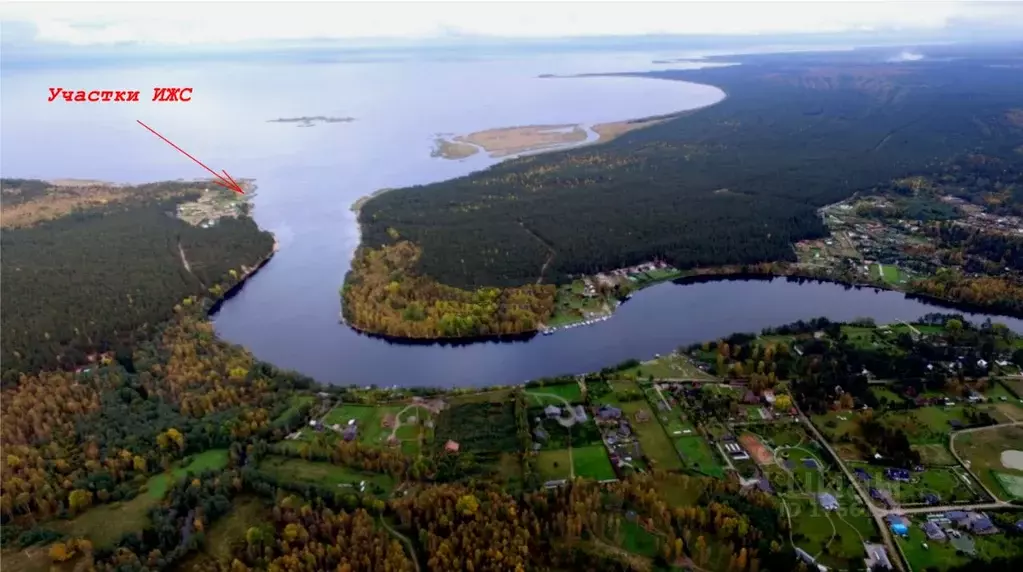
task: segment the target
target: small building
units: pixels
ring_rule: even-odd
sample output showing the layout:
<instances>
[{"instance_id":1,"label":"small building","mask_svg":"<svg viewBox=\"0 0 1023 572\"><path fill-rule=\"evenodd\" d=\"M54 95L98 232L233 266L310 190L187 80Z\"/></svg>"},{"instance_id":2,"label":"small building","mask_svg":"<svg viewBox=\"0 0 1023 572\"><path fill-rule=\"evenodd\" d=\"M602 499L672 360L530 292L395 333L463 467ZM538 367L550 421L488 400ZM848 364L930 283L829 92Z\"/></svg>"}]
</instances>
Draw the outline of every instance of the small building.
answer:
<instances>
[{"instance_id":1,"label":"small building","mask_svg":"<svg viewBox=\"0 0 1023 572\"><path fill-rule=\"evenodd\" d=\"M922 525L922 528L929 540L937 542L943 542L947 540L947 536L938 524L932 521L928 521Z\"/></svg>"},{"instance_id":2,"label":"small building","mask_svg":"<svg viewBox=\"0 0 1023 572\"><path fill-rule=\"evenodd\" d=\"M892 565L887 554L884 544L864 543L864 548L866 552L866 556L864 562L868 570L887 569L892 569Z\"/></svg>"},{"instance_id":3,"label":"small building","mask_svg":"<svg viewBox=\"0 0 1023 572\"><path fill-rule=\"evenodd\" d=\"M886 478L893 481L902 482L910 482L910 474L907 469L895 468L886 468L884 472Z\"/></svg>"},{"instance_id":4,"label":"small building","mask_svg":"<svg viewBox=\"0 0 1023 572\"><path fill-rule=\"evenodd\" d=\"M621 418L623 412L619 408L608 405L604 405L597 411L597 417L602 420L606 421L617 420Z\"/></svg>"},{"instance_id":5,"label":"small building","mask_svg":"<svg viewBox=\"0 0 1023 572\"><path fill-rule=\"evenodd\" d=\"M941 499L939 494L934 493L926 493L923 498L925 503L929 505L935 505L939 503Z\"/></svg>"},{"instance_id":6,"label":"small building","mask_svg":"<svg viewBox=\"0 0 1023 572\"><path fill-rule=\"evenodd\" d=\"M347 425L342 432L342 438L346 441L351 441L355 439L357 435L357 425Z\"/></svg>"},{"instance_id":7,"label":"small building","mask_svg":"<svg viewBox=\"0 0 1023 572\"><path fill-rule=\"evenodd\" d=\"M773 405L776 400L776 396L772 390L766 390L762 392L762 396L765 402L770 405Z\"/></svg>"},{"instance_id":8,"label":"small building","mask_svg":"<svg viewBox=\"0 0 1023 572\"><path fill-rule=\"evenodd\" d=\"M459 450L459 443L452 440L448 440L445 445L445 451L451 453L457 453Z\"/></svg>"},{"instance_id":9,"label":"small building","mask_svg":"<svg viewBox=\"0 0 1023 572\"><path fill-rule=\"evenodd\" d=\"M577 422L582 423L587 421L588 419L585 409L582 405L576 405L573 410L573 412Z\"/></svg>"},{"instance_id":10,"label":"small building","mask_svg":"<svg viewBox=\"0 0 1023 572\"><path fill-rule=\"evenodd\" d=\"M544 408L544 412L547 418L550 419L559 418L561 415L561 409L553 405L549 405Z\"/></svg>"},{"instance_id":11,"label":"small building","mask_svg":"<svg viewBox=\"0 0 1023 572\"><path fill-rule=\"evenodd\" d=\"M839 508L839 504L836 498L832 494L828 493L818 493L817 498L818 502L824 510L836 510Z\"/></svg>"},{"instance_id":12,"label":"small building","mask_svg":"<svg viewBox=\"0 0 1023 572\"><path fill-rule=\"evenodd\" d=\"M984 516L982 517L971 521L969 529L972 533L978 535L988 535L997 533L999 531L990 518Z\"/></svg>"},{"instance_id":13,"label":"small building","mask_svg":"<svg viewBox=\"0 0 1023 572\"><path fill-rule=\"evenodd\" d=\"M872 479L871 475L863 469L859 468L855 468L853 471L857 478L862 481L867 482Z\"/></svg>"},{"instance_id":14,"label":"small building","mask_svg":"<svg viewBox=\"0 0 1023 572\"><path fill-rule=\"evenodd\" d=\"M538 426L534 429L533 434L538 441L545 442L549 439L549 435L542 427Z\"/></svg>"},{"instance_id":15,"label":"small building","mask_svg":"<svg viewBox=\"0 0 1023 572\"><path fill-rule=\"evenodd\" d=\"M650 414L648 410L644 409L640 409L635 415L636 421L640 423L644 423L650 420Z\"/></svg>"}]
</instances>

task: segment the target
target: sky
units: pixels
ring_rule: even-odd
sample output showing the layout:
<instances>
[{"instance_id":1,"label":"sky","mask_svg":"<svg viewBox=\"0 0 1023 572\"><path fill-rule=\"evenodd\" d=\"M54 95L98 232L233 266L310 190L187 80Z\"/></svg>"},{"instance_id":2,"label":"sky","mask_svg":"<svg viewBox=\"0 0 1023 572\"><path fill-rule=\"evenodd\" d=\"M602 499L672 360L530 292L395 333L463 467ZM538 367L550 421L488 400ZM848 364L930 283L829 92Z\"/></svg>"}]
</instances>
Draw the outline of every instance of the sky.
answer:
<instances>
[{"instance_id":1,"label":"sky","mask_svg":"<svg viewBox=\"0 0 1023 572\"><path fill-rule=\"evenodd\" d=\"M734 35L866 32L937 32L955 27L979 30L1019 30L1023 35L1023 2L962 0L940 1L825 0L784 2L748 0L650 2L534 1L507 2L479 0L472 2L389 1L359 2L267 2L251 1L105 2L38 0L0 3L0 21L3 25L2 43L7 47L60 46L75 47L131 45L170 48L204 45L225 46L256 42L333 40L354 42L378 39L413 41L443 38L540 38L657 35Z\"/></svg>"}]
</instances>

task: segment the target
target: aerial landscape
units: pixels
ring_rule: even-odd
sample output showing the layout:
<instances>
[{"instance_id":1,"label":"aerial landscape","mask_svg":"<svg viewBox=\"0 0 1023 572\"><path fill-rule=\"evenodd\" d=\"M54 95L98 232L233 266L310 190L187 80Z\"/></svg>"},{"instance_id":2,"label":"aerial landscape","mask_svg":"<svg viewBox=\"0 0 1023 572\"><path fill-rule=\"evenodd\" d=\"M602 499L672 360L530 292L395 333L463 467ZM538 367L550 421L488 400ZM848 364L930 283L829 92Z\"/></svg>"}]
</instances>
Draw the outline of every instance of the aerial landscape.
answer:
<instances>
[{"instance_id":1,"label":"aerial landscape","mask_svg":"<svg viewBox=\"0 0 1023 572\"><path fill-rule=\"evenodd\" d=\"M0 203L0 564L5 571L563 571L708 572L815 571L984 572L1023 570L1023 42L1023 7L961 0L923 12L914 3L551 3L540 22L529 3L245 3L209 3L202 19L175 3L104 4L6 3L0 13L0 77L3 89ZM136 99L49 98L58 85L64 90L139 89ZM218 17L238 19L229 31L215 24ZM192 99L166 100L184 88Z\"/></svg>"}]
</instances>

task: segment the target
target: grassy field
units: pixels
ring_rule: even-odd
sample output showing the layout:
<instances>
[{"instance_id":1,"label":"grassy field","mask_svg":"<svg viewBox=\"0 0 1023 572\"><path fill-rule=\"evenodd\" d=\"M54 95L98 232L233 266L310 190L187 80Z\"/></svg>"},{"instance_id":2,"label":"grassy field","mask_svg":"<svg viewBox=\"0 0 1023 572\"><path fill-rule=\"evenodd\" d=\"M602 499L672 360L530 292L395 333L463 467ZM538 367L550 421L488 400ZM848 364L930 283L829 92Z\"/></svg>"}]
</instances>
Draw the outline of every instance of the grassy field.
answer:
<instances>
[{"instance_id":1,"label":"grassy field","mask_svg":"<svg viewBox=\"0 0 1023 572\"><path fill-rule=\"evenodd\" d=\"M699 368L686 356L673 353L643 363L624 372L634 374L637 378L644 379L652 375L655 379L693 379L713 381L717 378Z\"/></svg>"},{"instance_id":2,"label":"grassy field","mask_svg":"<svg viewBox=\"0 0 1023 572\"><path fill-rule=\"evenodd\" d=\"M914 570L944 570L963 565L972 560L991 560L999 557L1023 554L1023 543L1003 533L987 536L973 536L977 555L971 556L959 552L948 542L929 542L920 526L924 521L916 518L910 525L908 538L898 537L897 540ZM927 548L922 547L927 542Z\"/></svg>"},{"instance_id":3,"label":"grassy field","mask_svg":"<svg viewBox=\"0 0 1023 572\"><path fill-rule=\"evenodd\" d=\"M911 471L909 484L889 480L884 477L884 468L860 463L852 464L848 467L862 469L872 476L867 486L889 491L895 501L901 504L921 504L925 502L924 496L928 493L938 494L942 502L981 501L987 497L975 482L966 483L958 471L947 468L933 468L920 472Z\"/></svg>"},{"instance_id":4,"label":"grassy field","mask_svg":"<svg viewBox=\"0 0 1023 572\"><path fill-rule=\"evenodd\" d=\"M542 479L546 481L550 480L569 479L571 475L571 460L568 449L561 449L557 450L539 451L537 461L537 469Z\"/></svg>"},{"instance_id":5,"label":"grassy field","mask_svg":"<svg viewBox=\"0 0 1023 572\"><path fill-rule=\"evenodd\" d=\"M970 469L989 489L1003 500L1011 500L1011 496L1004 488L997 478L996 473L1023 477L1023 471L1004 466L1001 457L1004 450L1023 450L1023 426L1007 426L957 434L954 441L954 449L964 460L970 463Z\"/></svg>"},{"instance_id":6,"label":"grassy field","mask_svg":"<svg viewBox=\"0 0 1023 572\"><path fill-rule=\"evenodd\" d=\"M597 480L604 480L616 478L615 474L604 446L598 444L577 448L573 448L572 454L576 476Z\"/></svg>"},{"instance_id":7,"label":"grassy field","mask_svg":"<svg viewBox=\"0 0 1023 572\"><path fill-rule=\"evenodd\" d=\"M210 562L218 562L226 565L232 561L232 553L234 547L245 542L246 531L252 526L261 526L272 530L266 508L261 498L250 496L241 496L233 499L231 511L216 521L207 529L205 546L201 551L182 563L179 569L185 572L208 570Z\"/></svg>"},{"instance_id":8,"label":"grassy field","mask_svg":"<svg viewBox=\"0 0 1023 572\"><path fill-rule=\"evenodd\" d=\"M548 385L540 387L528 387L524 389L529 394L542 394L555 395L571 403L582 403L583 399L581 389L578 383L573 382L568 384ZM551 404L563 406L563 402L559 400L543 400L543 405ZM537 398L540 396L531 396Z\"/></svg>"},{"instance_id":9,"label":"grassy field","mask_svg":"<svg viewBox=\"0 0 1023 572\"><path fill-rule=\"evenodd\" d=\"M650 407L646 401L635 401L622 404L623 412L628 416L634 432L646 456L656 462L658 467L666 470L683 468L682 462L674 446ZM650 419L644 423L635 422L635 414L643 409L650 415Z\"/></svg>"},{"instance_id":10,"label":"grassy field","mask_svg":"<svg viewBox=\"0 0 1023 572\"><path fill-rule=\"evenodd\" d=\"M886 414L881 419L882 423L889 427L902 429L906 434L911 444L941 444L947 442L949 433L952 429L951 421L955 420L964 425L967 424L964 406L945 407L941 406L933 406L916 409L911 411Z\"/></svg>"},{"instance_id":11,"label":"grassy field","mask_svg":"<svg viewBox=\"0 0 1023 572\"><path fill-rule=\"evenodd\" d=\"M374 484L383 489L385 493L390 492L395 486L394 480L390 475L374 473L365 473L348 468L324 462L316 462L271 455L265 458L259 465L260 470L276 478L310 483L325 486L337 488L341 485L351 485L357 488L361 480Z\"/></svg>"},{"instance_id":12,"label":"grassy field","mask_svg":"<svg viewBox=\"0 0 1023 572\"><path fill-rule=\"evenodd\" d=\"M358 441L371 445L384 445L391 433L392 429L383 426L382 422L388 414L396 415L406 407L401 405L373 406L352 404L345 404L331 410L323 419L324 423L329 426L336 424L346 426L349 420L355 419L358 427Z\"/></svg>"},{"instance_id":13,"label":"grassy field","mask_svg":"<svg viewBox=\"0 0 1023 572\"><path fill-rule=\"evenodd\" d=\"M172 482L190 473L197 473L207 470L218 470L227 466L229 458L228 449L213 449L192 456L188 464L173 469L168 473L157 474L147 482L145 494L155 499L162 499Z\"/></svg>"},{"instance_id":14,"label":"grassy field","mask_svg":"<svg viewBox=\"0 0 1023 572\"><path fill-rule=\"evenodd\" d=\"M148 524L148 511L162 499L173 482L191 472L198 472L208 469L219 469L225 467L228 461L228 451L224 449L214 449L193 456L188 464L151 477L137 496L127 501L94 506L73 519L56 521L52 525L55 530L71 536L89 538L97 548L113 546L125 534L142 529Z\"/></svg>"},{"instance_id":15,"label":"grassy field","mask_svg":"<svg viewBox=\"0 0 1023 572\"><path fill-rule=\"evenodd\" d=\"M791 515L793 536L796 538L795 545L816 557L818 561L826 566L841 569L848 568L849 561L863 558L863 540L868 540L876 533L873 522L864 509L853 511L844 506L839 511L831 512L822 510L815 501L807 498L790 498L785 499Z\"/></svg>"},{"instance_id":16,"label":"grassy field","mask_svg":"<svg viewBox=\"0 0 1023 572\"><path fill-rule=\"evenodd\" d=\"M702 436L694 435L674 439L677 450L682 456L687 467L711 476L719 478L724 478L724 466L720 456Z\"/></svg>"},{"instance_id":17,"label":"grassy field","mask_svg":"<svg viewBox=\"0 0 1023 572\"><path fill-rule=\"evenodd\" d=\"M914 445L910 447L921 455L921 462L926 466L949 466L958 464L945 444L925 444L921 445Z\"/></svg>"},{"instance_id":18,"label":"grassy field","mask_svg":"<svg viewBox=\"0 0 1023 572\"><path fill-rule=\"evenodd\" d=\"M634 522L626 521L622 521L622 548L634 554L639 554L650 557L656 554L659 546L658 537L648 531Z\"/></svg>"}]
</instances>

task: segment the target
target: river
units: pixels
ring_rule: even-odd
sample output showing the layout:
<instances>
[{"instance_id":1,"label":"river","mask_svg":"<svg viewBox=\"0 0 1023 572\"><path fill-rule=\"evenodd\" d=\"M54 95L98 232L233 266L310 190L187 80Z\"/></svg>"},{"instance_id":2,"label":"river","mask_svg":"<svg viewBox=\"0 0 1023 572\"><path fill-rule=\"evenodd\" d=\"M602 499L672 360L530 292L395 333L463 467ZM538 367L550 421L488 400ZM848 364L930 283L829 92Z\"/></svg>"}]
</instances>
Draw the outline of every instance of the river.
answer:
<instances>
[{"instance_id":1,"label":"river","mask_svg":"<svg viewBox=\"0 0 1023 572\"><path fill-rule=\"evenodd\" d=\"M632 71L688 65L650 63L667 54L603 53L486 58L456 57L348 62L292 61L60 68L4 69L0 86L3 95L0 169L5 177L75 178L138 182L203 176L203 172L136 124L140 119L213 168L257 181L254 216L261 226L275 233L281 250L213 318L219 336L249 348L257 357L331 383L463 386L518 382L534 377L592 370L632 357L646 358L687 343L823 315L837 320L868 316L884 321L917 318L935 308L894 293L848 290L836 285L754 281L655 286L637 295L606 322L516 343L485 343L468 346L400 345L361 335L339 324L339 288L360 235L349 205L377 189L432 182L463 175L497 162L481 153L457 162L430 156L436 134L463 134L495 127L538 124L597 123L664 114L714 103L724 95L714 87L672 81L625 77L541 78L537 75ZM137 89L144 93L139 104L47 102L49 88L112 90ZM191 103L149 103L149 94L157 87L193 87ZM355 117L355 122L302 127L269 119L318 115ZM1001 320L1022 331L1020 320Z\"/></svg>"}]
</instances>

